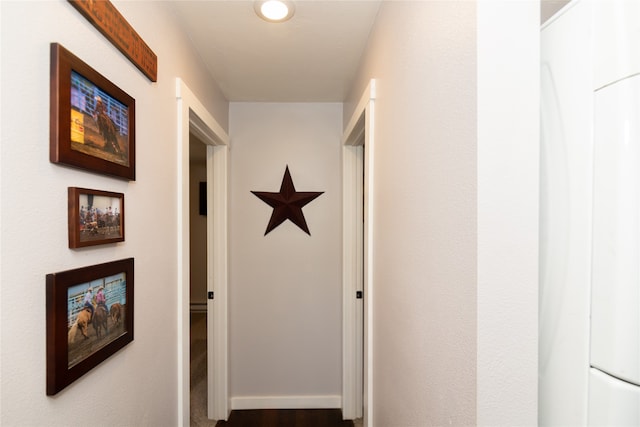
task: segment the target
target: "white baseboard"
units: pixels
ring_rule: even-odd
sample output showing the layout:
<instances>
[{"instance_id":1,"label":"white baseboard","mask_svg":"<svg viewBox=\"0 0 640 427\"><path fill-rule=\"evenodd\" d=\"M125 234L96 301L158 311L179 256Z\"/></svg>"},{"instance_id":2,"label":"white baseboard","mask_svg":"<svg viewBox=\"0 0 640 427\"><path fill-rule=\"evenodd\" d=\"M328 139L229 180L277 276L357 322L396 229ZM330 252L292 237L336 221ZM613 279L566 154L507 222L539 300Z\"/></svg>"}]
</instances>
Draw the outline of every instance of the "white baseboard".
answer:
<instances>
[{"instance_id":1,"label":"white baseboard","mask_svg":"<svg viewBox=\"0 0 640 427\"><path fill-rule=\"evenodd\" d=\"M342 400L340 395L327 395L323 396L265 396L231 397L231 409L239 410L248 409L330 409L341 408L342 404Z\"/></svg>"},{"instance_id":2,"label":"white baseboard","mask_svg":"<svg viewBox=\"0 0 640 427\"><path fill-rule=\"evenodd\" d=\"M207 303L206 301L204 302L191 302L190 305L190 312L206 313L207 311Z\"/></svg>"}]
</instances>

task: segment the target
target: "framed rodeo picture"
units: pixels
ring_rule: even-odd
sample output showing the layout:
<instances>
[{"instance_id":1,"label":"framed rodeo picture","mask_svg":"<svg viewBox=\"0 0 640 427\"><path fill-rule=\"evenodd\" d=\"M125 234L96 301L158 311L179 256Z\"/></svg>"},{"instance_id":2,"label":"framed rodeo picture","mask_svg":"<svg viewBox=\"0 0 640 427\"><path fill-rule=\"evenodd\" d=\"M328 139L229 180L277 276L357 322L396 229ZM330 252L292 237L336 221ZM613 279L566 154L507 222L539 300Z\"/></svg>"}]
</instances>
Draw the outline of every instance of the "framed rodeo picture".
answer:
<instances>
[{"instance_id":1,"label":"framed rodeo picture","mask_svg":"<svg viewBox=\"0 0 640 427\"><path fill-rule=\"evenodd\" d=\"M46 389L47 395L55 395L76 380L117 352L133 340L134 292L134 258L130 258L46 275L47 380Z\"/></svg>"},{"instance_id":2,"label":"framed rodeo picture","mask_svg":"<svg viewBox=\"0 0 640 427\"><path fill-rule=\"evenodd\" d=\"M104 191L73 187L68 187L68 234L69 248L74 249L89 246L120 242L125 241L124 212L124 194Z\"/></svg>"},{"instance_id":3,"label":"framed rodeo picture","mask_svg":"<svg viewBox=\"0 0 640 427\"><path fill-rule=\"evenodd\" d=\"M129 180L135 180L135 100L109 80L57 43L51 43L50 96L50 161L86 170Z\"/></svg>"}]
</instances>

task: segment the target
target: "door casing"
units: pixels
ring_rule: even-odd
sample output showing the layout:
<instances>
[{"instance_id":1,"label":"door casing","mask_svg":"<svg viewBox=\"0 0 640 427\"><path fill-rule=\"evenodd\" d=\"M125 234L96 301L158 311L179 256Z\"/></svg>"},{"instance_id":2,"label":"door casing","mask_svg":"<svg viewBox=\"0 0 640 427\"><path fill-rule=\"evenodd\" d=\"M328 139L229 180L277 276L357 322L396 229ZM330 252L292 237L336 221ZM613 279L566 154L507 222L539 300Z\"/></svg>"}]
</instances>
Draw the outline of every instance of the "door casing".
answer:
<instances>
[{"instance_id":1,"label":"door casing","mask_svg":"<svg viewBox=\"0 0 640 427\"><path fill-rule=\"evenodd\" d=\"M178 421L180 426L190 426L190 291L189 206L189 132L194 133L207 147L207 213L207 241L207 290L214 293L215 299L207 299L208 418L218 420L227 420L229 415L228 392L228 261L228 158L229 136L181 79L176 78L177 117L177 200L178 204L177 215L178 232L177 238L178 332Z\"/></svg>"},{"instance_id":2,"label":"door casing","mask_svg":"<svg viewBox=\"0 0 640 427\"><path fill-rule=\"evenodd\" d=\"M344 419L364 418L364 426L372 426L372 349L373 289L372 285L373 223L374 120L375 80L372 79L363 94L343 134L343 366L342 409ZM364 299L357 299L355 294L359 291L363 292Z\"/></svg>"}]
</instances>

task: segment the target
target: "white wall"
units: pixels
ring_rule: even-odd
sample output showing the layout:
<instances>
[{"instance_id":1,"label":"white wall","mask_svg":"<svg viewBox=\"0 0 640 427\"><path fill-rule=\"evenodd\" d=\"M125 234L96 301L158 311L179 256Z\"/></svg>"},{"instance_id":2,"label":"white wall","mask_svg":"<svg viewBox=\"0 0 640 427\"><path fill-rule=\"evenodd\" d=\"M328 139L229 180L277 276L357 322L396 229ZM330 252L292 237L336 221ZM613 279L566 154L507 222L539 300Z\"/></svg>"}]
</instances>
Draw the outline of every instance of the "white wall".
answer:
<instances>
[{"instance_id":1,"label":"white wall","mask_svg":"<svg viewBox=\"0 0 640 427\"><path fill-rule=\"evenodd\" d=\"M478 277L477 424L494 426L537 425L538 336L538 254L539 164L539 95L540 91L539 20L540 7L538 1L480 0L478 4L478 151Z\"/></svg>"},{"instance_id":2,"label":"white wall","mask_svg":"<svg viewBox=\"0 0 640 427\"><path fill-rule=\"evenodd\" d=\"M176 116L175 77L180 76L226 128L228 105L178 27L164 2L113 2L158 56L158 83L151 83L66 1L18 2L1 1L1 85L2 89L1 164L1 322L1 385L2 406L0 422L3 426L80 426L93 422L104 425L177 425L177 378L176 199ZM135 256L135 339L129 345L54 397L45 396L45 274L123 258ZM49 42L59 42L136 99L137 181L128 182L49 163ZM126 242L78 250L67 249L67 207L66 192L68 185L123 192L126 202Z\"/></svg>"},{"instance_id":3,"label":"white wall","mask_svg":"<svg viewBox=\"0 0 640 427\"><path fill-rule=\"evenodd\" d=\"M230 109L230 137L232 141L230 187L230 381L232 407L340 406L341 381L341 148L342 104L304 104L232 103ZM296 191L325 191L321 196L305 206L303 210L311 237L288 220L264 236L273 209L249 191L279 192L286 164L289 168Z\"/></svg>"},{"instance_id":4,"label":"white wall","mask_svg":"<svg viewBox=\"0 0 640 427\"><path fill-rule=\"evenodd\" d=\"M535 425L537 412L537 249L538 175L539 1L383 2L343 116L348 120L369 78L377 78L375 132L376 146L374 250L374 421L374 426L455 425Z\"/></svg>"},{"instance_id":5,"label":"white wall","mask_svg":"<svg viewBox=\"0 0 640 427\"><path fill-rule=\"evenodd\" d=\"M373 337L373 426L474 425L476 420L476 13L475 2L383 2L344 112L346 123L370 78L376 78L375 123L375 205L373 277L374 306Z\"/></svg>"}]
</instances>

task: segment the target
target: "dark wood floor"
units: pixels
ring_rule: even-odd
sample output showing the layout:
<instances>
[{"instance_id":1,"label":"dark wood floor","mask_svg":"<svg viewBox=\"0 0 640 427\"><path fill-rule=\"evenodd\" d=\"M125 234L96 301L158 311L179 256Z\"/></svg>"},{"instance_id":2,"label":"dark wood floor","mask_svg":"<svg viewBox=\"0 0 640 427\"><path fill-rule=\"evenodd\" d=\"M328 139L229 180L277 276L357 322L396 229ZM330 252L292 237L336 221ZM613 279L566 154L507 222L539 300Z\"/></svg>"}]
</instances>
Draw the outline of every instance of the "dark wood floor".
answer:
<instances>
[{"instance_id":1,"label":"dark wood floor","mask_svg":"<svg viewBox=\"0 0 640 427\"><path fill-rule=\"evenodd\" d=\"M215 427L353 427L353 422L350 420L342 421L341 409L298 409L294 410L233 410L228 421L218 421Z\"/></svg>"}]
</instances>

